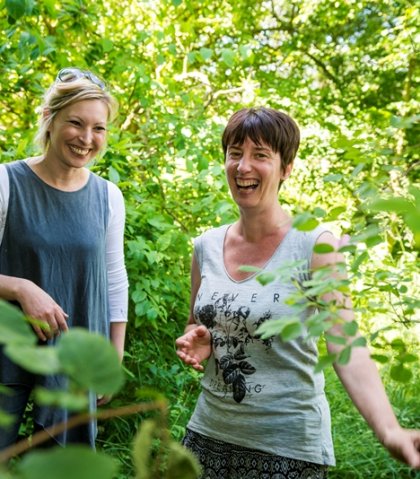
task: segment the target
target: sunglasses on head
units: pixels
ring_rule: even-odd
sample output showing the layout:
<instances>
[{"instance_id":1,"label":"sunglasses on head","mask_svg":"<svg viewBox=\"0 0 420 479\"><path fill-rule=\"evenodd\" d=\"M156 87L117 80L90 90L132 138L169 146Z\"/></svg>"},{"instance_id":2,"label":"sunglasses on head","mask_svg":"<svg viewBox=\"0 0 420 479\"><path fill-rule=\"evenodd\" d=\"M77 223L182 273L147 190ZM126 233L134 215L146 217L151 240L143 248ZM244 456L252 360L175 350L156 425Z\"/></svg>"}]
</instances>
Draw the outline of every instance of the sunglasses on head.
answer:
<instances>
[{"instance_id":1,"label":"sunglasses on head","mask_svg":"<svg viewBox=\"0 0 420 479\"><path fill-rule=\"evenodd\" d=\"M98 86L103 90L105 89L105 83L101 80L95 75L91 72L86 70L82 70L77 68L64 68L57 73L56 81L60 81L65 83L74 81L80 79L84 78L89 80L94 84Z\"/></svg>"}]
</instances>

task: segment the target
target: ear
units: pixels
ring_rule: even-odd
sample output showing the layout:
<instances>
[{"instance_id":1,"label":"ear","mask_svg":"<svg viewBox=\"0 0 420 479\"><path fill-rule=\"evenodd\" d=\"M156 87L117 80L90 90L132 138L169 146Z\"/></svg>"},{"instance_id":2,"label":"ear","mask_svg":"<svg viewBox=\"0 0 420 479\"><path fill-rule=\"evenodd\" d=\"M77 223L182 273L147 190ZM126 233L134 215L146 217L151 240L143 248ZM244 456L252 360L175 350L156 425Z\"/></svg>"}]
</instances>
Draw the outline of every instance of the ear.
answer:
<instances>
[{"instance_id":1,"label":"ear","mask_svg":"<svg viewBox=\"0 0 420 479\"><path fill-rule=\"evenodd\" d=\"M43 108L42 113L43 119L46 120L51 116L51 112L49 108Z\"/></svg>"},{"instance_id":2,"label":"ear","mask_svg":"<svg viewBox=\"0 0 420 479\"><path fill-rule=\"evenodd\" d=\"M286 167L282 173L281 171L281 180L283 181L287 179L291 174L293 169L293 161L286 166Z\"/></svg>"}]
</instances>

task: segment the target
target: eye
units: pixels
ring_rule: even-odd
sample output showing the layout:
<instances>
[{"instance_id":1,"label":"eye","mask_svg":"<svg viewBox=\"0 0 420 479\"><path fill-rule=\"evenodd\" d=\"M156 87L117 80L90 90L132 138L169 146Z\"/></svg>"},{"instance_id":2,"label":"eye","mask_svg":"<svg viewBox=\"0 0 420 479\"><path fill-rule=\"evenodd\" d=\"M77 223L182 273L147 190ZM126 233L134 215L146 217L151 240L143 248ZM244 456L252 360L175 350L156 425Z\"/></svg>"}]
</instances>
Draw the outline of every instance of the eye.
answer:
<instances>
[{"instance_id":1,"label":"eye","mask_svg":"<svg viewBox=\"0 0 420 479\"><path fill-rule=\"evenodd\" d=\"M93 129L95 129L95 131L100 132L105 132L106 130L107 129L103 126L97 126Z\"/></svg>"},{"instance_id":2,"label":"eye","mask_svg":"<svg viewBox=\"0 0 420 479\"><path fill-rule=\"evenodd\" d=\"M69 123L75 126L79 126L81 125L80 121L76 120L69 120Z\"/></svg>"},{"instance_id":3,"label":"eye","mask_svg":"<svg viewBox=\"0 0 420 479\"><path fill-rule=\"evenodd\" d=\"M239 159L241 156L241 152L237 151L230 151L229 153L229 157L233 159Z\"/></svg>"}]
</instances>

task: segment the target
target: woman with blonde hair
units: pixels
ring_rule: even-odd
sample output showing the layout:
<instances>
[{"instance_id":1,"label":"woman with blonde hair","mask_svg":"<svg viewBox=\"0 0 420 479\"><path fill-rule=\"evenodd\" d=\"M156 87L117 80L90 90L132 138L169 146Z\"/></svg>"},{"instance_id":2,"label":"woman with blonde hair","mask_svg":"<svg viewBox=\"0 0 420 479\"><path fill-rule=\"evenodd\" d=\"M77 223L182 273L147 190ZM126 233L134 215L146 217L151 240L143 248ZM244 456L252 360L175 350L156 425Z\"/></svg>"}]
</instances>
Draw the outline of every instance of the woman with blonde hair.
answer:
<instances>
[{"instance_id":1,"label":"woman with blonde hair","mask_svg":"<svg viewBox=\"0 0 420 479\"><path fill-rule=\"evenodd\" d=\"M39 156L16 161L0 166L0 298L16 304L26 315L39 320L33 327L40 343L55 344L68 329L77 326L109 337L122 359L127 317L127 276L124 263L123 242L125 211L123 197L117 186L91 172L87 166L105 150L108 124L116 114L117 102L108 91L103 81L91 72L74 68L65 68L59 72L55 81L45 94L37 139L44 152ZM0 409L15 416L13 426L0 428L0 450L10 446L17 440L19 427L32 390L37 386L53 389L65 388L65 378L58 375L38 376L27 372L12 362L0 351L0 383L10 388L9 394L0 393ZM53 438L53 443L64 445L71 443L85 443L95 446L96 422L92 421L87 425L67 430ZM58 408L34 406L35 431L69 420L69 411ZM97 405L105 404L109 398L90 396L90 410L94 411Z\"/></svg>"}]
</instances>

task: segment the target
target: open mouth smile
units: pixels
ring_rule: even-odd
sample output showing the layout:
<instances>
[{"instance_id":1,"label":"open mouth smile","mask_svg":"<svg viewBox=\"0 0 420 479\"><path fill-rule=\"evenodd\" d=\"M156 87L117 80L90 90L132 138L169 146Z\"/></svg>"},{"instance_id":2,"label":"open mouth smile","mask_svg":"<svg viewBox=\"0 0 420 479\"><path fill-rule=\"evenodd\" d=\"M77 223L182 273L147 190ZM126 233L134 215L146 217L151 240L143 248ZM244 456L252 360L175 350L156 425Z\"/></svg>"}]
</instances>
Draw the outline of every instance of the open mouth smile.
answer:
<instances>
[{"instance_id":1,"label":"open mouth smile","mask_svg":"<svg viewBox=\"0 0 420 479\"><path fill-rule=\"evenodd\" d=\"M72 145L69 145L70 150L75 153L82 156L86 156L90 151L90 149L83 148Z\"/></svg>"},{"instance_id":2,"label":"open mouth smile","mask_svg":"<svg viewBox=\"0 0 420 479\"><path fill-rule=\"evenodd\" d=\"M236 185L238 189L243 190L253 190L257 188L259 184L260 183L256 180L252 179L244 179L236 178Z\"/></svg>"}]
</instances>

